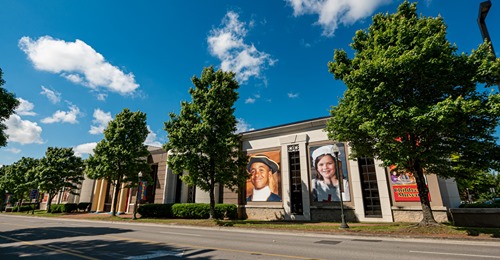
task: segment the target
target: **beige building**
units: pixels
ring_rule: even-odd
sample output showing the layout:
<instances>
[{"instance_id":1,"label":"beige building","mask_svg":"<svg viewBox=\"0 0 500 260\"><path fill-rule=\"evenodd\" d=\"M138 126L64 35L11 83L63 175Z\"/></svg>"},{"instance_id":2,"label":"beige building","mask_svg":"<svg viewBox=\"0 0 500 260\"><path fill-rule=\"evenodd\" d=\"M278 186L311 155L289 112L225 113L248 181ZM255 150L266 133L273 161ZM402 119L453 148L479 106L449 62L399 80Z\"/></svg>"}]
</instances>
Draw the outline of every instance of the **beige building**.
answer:
<instances>
[{"instance_id":1,"label":"beige building","mask_svg":"<svg viewBox=\"0 0 500 260\"><path fill-rule=\"evenodd\" d=\"M216 202L238 204L243 218L268 220L279 219L313 221L340 221L340 195L342 199L346 217L348 222L389 222L406 221L417 222L421 220L421 208L412 174L397 172L381 166L382 162L371 158L349 159L350 148L346 142L336 142L329 140L324 130L328 117L320 118L273 127L241 133L242 137L242 148L252 160L262 162L272 162L273 173L269 175L272 183L270 190L273 194L274 201L265 201L255 188L252 181L248 181L239 194L220 188L216 195ZM166 164L168 153L158 147L148 147L151 153L147 160L152 166L151 176L154 183L147 183L146 196L140 203L185 203L190 202L209 203L208 194L196 188L187 186L174 174L169 170ZM449 208L457 207L460 202L456 183L451 179L444 179L431 174L427 178L432 208L436 220L443 222L447 220L447 212ZM92 212L109 212L111 208L113 186L99 179L93 184L92 203ZM344 178L336 184L326 183L322 175L327 173L322 170L316 170L316 166L321 164L326 151L330 151L335 142L338 150L338 170ZM119 196L117 209L119 213L133 213L137 189L122 188ZM251 170L251 164L247 169Z\"/></svg>"}]
</instances>

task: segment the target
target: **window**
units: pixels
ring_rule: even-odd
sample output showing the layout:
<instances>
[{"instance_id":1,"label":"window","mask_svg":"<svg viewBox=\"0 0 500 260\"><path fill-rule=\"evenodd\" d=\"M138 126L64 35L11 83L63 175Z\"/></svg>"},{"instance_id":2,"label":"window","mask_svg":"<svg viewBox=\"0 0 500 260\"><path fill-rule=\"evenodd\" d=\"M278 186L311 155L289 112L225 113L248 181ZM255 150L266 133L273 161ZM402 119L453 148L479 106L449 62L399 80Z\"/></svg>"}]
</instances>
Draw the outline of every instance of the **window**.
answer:
<instances>
[{"instance_id":1,"label":"window","mask_svg":"<svg viewBox=\"0 0 500 260\"><path fill-rule=\"evenodd\" d=\"M358 163L360 174L365 214L365 216L370 217L382 217L381 207L379 193L374 160L371 158L358 158Z\"/></svg>"},{"instance_id":2,"label":"window","mask_svg":"<svg viewBox=\"0 0 500 260\"><path fill-rule=\"evenodd\" d=\"M291 214L303 215L302 190L302 184L300 166L300 160L299 145L289 145L288 148L288 154L290 178L291 204Z\"/></svg>"}]
</instances>

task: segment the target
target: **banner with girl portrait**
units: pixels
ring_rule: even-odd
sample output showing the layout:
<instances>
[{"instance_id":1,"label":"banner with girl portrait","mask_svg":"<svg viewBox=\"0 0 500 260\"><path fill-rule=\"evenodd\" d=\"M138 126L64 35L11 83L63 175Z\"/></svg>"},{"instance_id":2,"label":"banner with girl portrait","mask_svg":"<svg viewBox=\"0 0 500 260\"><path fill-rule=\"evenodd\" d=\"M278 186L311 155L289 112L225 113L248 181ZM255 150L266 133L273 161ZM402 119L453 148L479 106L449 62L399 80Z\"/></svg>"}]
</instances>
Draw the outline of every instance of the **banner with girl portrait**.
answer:
<instances>
[{"instance_id":1,"label":"banner with girl portrait","mask_svg":"<svg viewBox=\"0 0 500 260\"><path fill-rule=\"evenodd\" d=\"M313 202L325 202L340 201L340 195L343 201L350 201L350 188L347 173L347 158L344 143L336 143L338 150L339 163L338 168L336 166L335 150L333 145L312 146L309 148L311 173L312 197Z\"/></svg>"}]
</instances>

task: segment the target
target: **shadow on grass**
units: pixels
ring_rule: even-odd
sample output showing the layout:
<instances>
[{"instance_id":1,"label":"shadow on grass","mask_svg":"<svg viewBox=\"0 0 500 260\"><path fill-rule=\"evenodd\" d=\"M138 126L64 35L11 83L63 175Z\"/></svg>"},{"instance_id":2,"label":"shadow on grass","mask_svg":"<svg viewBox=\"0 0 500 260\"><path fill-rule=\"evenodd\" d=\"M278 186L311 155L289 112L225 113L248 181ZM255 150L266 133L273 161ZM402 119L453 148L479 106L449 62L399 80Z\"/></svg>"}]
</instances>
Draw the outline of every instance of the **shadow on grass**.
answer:
<instances>
[{"instance_id":1,"label":"shadow on grass","mask_svg":"<svg viewBox=\"0 0 500 260\"><path fill-rule=\"evenodd\" d=\"M468 236L479 236L482 234L487 235L493 238L500 238L500 228L489 228L471 227L456 227L456 231L457 230L466 232Z\"/></svg>"}]
</instances>

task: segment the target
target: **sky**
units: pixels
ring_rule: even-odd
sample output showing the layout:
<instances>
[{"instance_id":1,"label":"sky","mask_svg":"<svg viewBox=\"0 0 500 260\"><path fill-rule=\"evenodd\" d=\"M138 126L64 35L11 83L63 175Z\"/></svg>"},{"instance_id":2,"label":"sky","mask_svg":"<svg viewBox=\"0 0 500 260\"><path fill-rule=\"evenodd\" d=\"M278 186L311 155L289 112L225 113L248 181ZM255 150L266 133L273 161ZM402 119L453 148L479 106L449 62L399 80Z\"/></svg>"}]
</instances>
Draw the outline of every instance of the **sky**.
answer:
<instances>
[{"instance_id":1,"label":"sky","mask_svg":"<svg viewBox=\"0 0 500 260\"><path fill-rule=\"evenodd\" d=\"M223 0L211 1L197 0L103 1L99 0L73 1L61 0L27 1L0 0L0 67L3 71L4 88L15 94L21 104L6 122L9 145L0 148L0 165L10 165L23 157L42 158L48 147L72 147L77 155L86 158L98 142L103 139L103 132L108 122L125 108L146 113L149 133L146 141L148 145L161 146L168 140L163 123L169 121L169 112L180 113L180 101L192 101L188 91L193 85L190 79L194 76L200 77L203 68L210 66L227 71L234 71L239 84L239 99L235 104L239 132L264 128L327 116L332 105L336 105L346 89L343 82L335 79L328 71L327 64L333 60L334 49L344 49L353 58L353 51L349 46L356 31L369 28L372 15L379 13L394 13L402 0L279 0L265 1ZM471 53L482 41L477 21L479 5L483 0L464 0L450 1L422 0L417 5L418 13L427 16L441 16L448 27L447 39L457 45L459 53ZM500 24L500 1L492 0L492 6L486 20L496 55L500 56Z\"/></svg>"}]
</instances>

